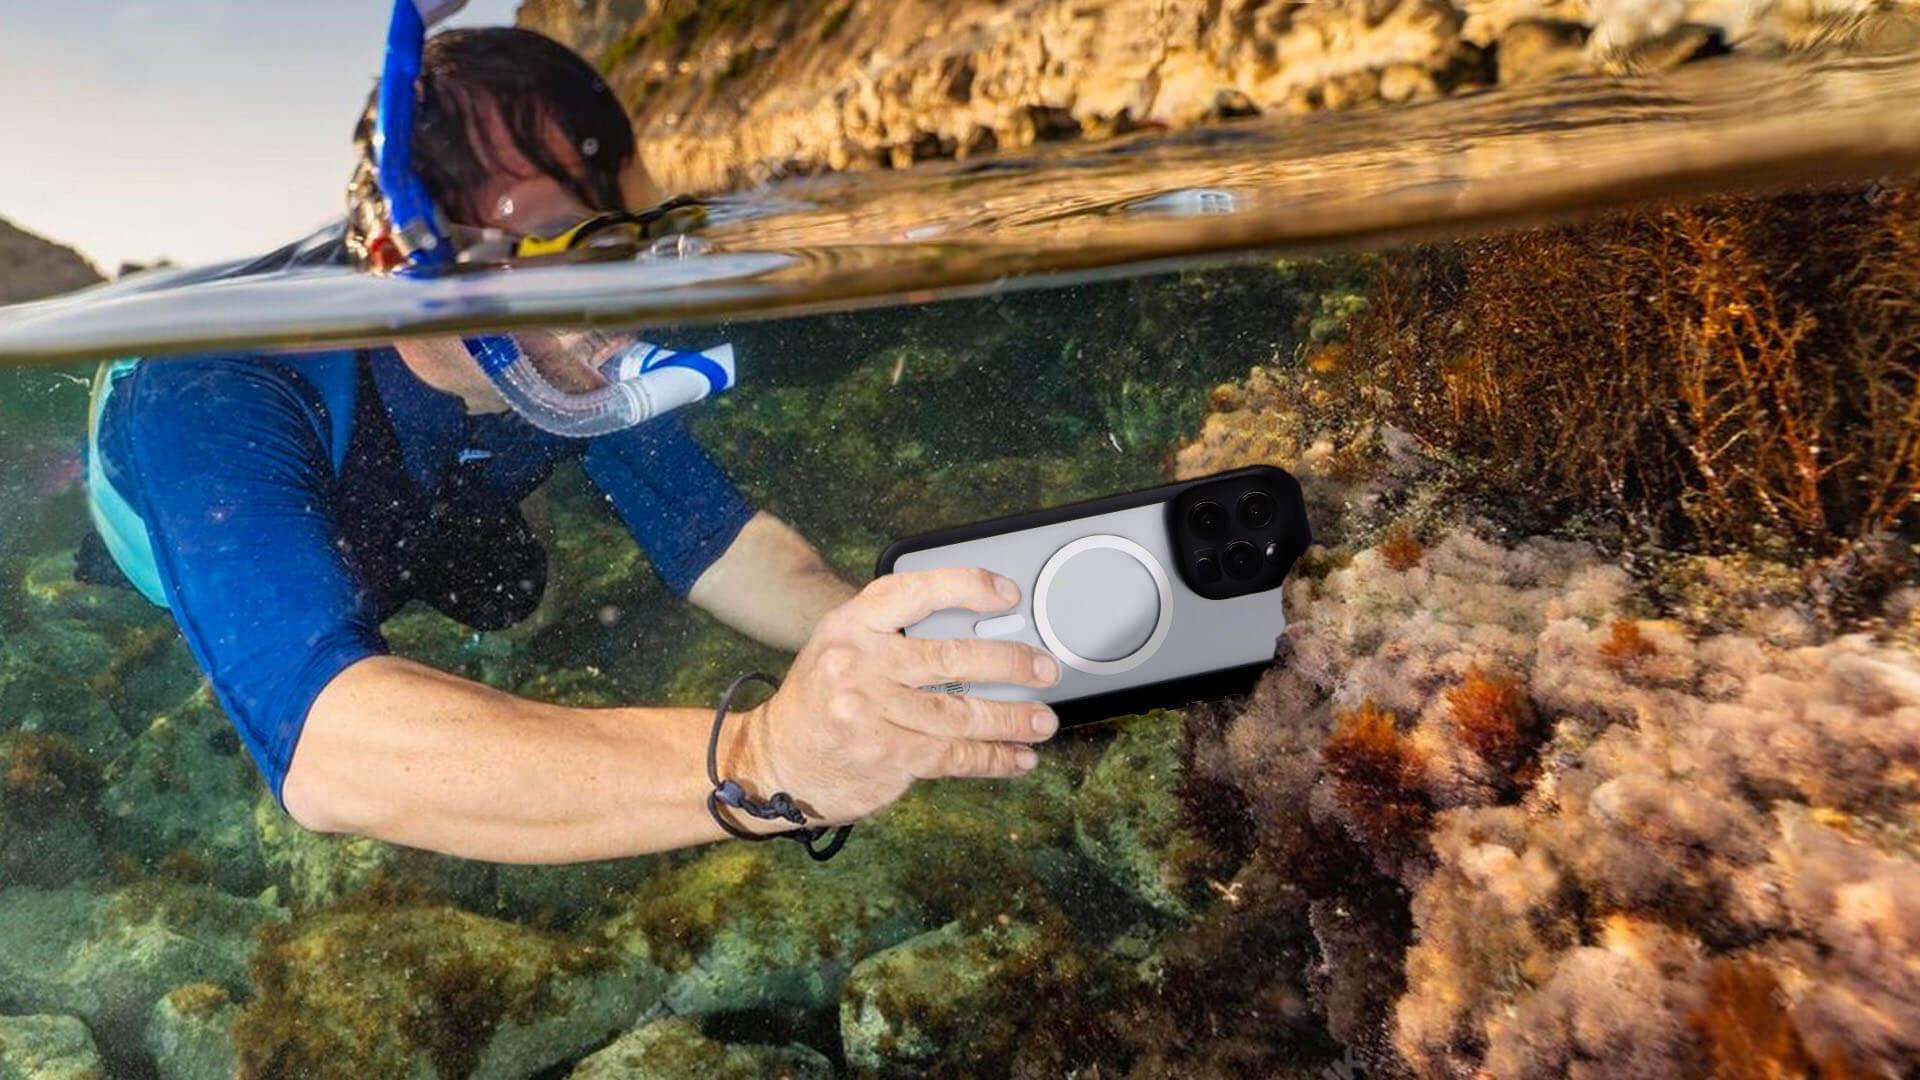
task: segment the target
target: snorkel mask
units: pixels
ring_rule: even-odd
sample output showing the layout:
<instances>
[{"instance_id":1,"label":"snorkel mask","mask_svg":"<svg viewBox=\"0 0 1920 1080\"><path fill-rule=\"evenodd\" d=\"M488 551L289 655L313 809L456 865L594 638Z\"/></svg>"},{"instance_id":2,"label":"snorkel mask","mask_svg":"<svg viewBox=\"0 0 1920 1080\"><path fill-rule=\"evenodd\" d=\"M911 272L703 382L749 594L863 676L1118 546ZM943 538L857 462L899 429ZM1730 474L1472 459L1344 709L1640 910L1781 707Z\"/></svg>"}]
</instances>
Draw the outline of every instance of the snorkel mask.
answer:
<instances>
[{"instance_id":1,"label":"snorkel mask","mask_svg":"<svg viewBox=\"0 0 1920 1080\"><path fill-rule=\"evenodd\" d=\"M628 428L726 389L734 380L733 350L727 345L701 353L676 352L628 336L591 332L572 336L583 352L581 358L606 384L587 391L562 390L546 378L514 335L493 335L463 339L470 354L512 408L536 427L561 436L590 438ZM465 0L395 0L376 108L372 145L378 184L386 205L388 232L376 242L397 249L403 263L397 272L413 274L443 270L455 264L459 252L410 158L416 94L427 27L464 7ZM666 218L677 207L671 202L653 212L605 214L586 220L558 237L519 239L513 254L546 254L591 245L594 237L646 236L646 227ZM542 341L564 340L564 336L547 334Z\"/></svg>"}]
</instances>

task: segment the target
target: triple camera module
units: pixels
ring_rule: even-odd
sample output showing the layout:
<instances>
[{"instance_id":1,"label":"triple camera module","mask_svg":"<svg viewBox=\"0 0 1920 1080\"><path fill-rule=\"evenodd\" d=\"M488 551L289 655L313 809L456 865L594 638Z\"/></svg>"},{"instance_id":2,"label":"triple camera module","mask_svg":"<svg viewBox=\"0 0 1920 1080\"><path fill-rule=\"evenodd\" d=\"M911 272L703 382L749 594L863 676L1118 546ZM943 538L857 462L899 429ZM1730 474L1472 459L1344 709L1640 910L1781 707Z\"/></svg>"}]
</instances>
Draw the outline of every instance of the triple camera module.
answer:
<instances>
[{"instance_id":1,"label":"triple camera module","mask_svg":"<svg viewBox=\"0 0 1920 1080\"><path fill-rule=\"evenodd\" d=\"M1170 527L1182 576L1193 592L1211 599L1223 599L1275 588L1311 540L1297 481L1283 470L1265 465L1237 471L1187 489L1170 504Z\"/></svg>"}]
</instances>

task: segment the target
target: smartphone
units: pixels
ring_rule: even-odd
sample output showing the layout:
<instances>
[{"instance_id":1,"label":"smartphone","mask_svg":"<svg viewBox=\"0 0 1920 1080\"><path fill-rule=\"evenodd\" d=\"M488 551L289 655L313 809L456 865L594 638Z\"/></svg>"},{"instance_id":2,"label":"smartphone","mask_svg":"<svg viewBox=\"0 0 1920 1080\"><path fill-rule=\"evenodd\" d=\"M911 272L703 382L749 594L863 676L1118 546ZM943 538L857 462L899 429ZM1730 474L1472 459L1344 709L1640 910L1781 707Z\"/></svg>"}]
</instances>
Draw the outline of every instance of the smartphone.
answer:
<instances>
[{"instance_id":1,"label":"smartphone","mask_svg":"<svg viewBox=\"0 0 1920 1080\"><path fill-rule=\"evenodd\" d=\"M1035 700L1052 704L1067 723L1184 703L1245 687L1273 659L1286 625L1280 584L1312 541L1299 483L1281 467L1258 465L1142 490L929 532L897 540L880 556L875 575L943 567L982 567L1010 578L1021 587L1021 602L1006 612L984 613L956 608L939 611L904 630L909 637L1013 640L1046 650L1061 662L1061 679L1047 689L1000 683L948 684L938 689L1002 701Z\"/></svg>"}]
</instances>

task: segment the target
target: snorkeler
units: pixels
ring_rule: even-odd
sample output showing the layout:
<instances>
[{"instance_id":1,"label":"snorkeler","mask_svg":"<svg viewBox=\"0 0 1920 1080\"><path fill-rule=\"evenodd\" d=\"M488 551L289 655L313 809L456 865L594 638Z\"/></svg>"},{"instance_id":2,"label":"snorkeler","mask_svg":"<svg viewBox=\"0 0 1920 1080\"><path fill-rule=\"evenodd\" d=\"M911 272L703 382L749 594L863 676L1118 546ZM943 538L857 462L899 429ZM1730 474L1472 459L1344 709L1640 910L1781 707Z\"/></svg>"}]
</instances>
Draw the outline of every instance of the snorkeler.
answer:
<instances>
[{"instance_id":1,"label":"snorkeler","mask_svg":"<svg viewBox=\"0 0 1920 1080\"><path fill-rule=\"evenodd\" d=\"M390 347L280 355L211 355L103 366L91 418L90 489L102 545L131 583L169 611L281 808L302 825L491 861L549 863L638 855L743 834L814 840L899 798L918 777L1020 775L1058 722L1044 705L998 702L919 689L952 681L1051 685L1059 671L1047 654L1016 643L909 640L898 631L940 608L1007 609L1017 587L982 570L889 574L860 591L836 577L797 531L749 503L673 412L609 404L634 393L558 332L401 341ZM576 55L538 34L514 29L454 30L417 43L411 72L387 82L361 121L346 229L332 247L367 269L394 269L470 234L565 244L599 220L650 200L627 117L604 82ZM414 598L477 630L523 621L545 592L548 553L519 507L560 462L577 459L671 591L760 642L799 651L784 682L763 704L725 719L698 707L569 708L518 697L390 653L379 626ZM395 191L394 152L405 147L418 191Z\"/></svg>"}]
</instances>

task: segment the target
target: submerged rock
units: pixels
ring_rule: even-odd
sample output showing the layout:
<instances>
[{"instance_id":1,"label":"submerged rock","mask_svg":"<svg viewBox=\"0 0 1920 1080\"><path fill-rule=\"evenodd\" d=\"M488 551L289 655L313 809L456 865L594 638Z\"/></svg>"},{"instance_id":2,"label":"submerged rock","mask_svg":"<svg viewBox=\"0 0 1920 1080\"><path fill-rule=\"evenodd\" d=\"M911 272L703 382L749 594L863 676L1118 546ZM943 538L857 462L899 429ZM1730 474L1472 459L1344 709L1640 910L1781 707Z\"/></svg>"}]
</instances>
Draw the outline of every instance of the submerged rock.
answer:
<instances>
[{"instance_id":1,"label":"submerged rock","mask_svg":"<svg viewBox=\"0 0 1920 1080\"><path fill-rule=\"evenodd\" d=\"M661 870L661 859L651 856L559 865L501 864L493 867L493 911L504 916L541 922L554 918L565 925L586 914L615 907L622 895Z\"/></svg>"},{"instance_id":2,"label":"submerged rock","mask_svg":"<svg viewBox=\"0 0 1920 1080\"><path fill-rule=\"evenodd\" d=\"M629 909L608 923L604 933L626 954L644 958L671 973L666 1002L678 1015L700 1015L751 1010L772 1014L792 1029L803 1025L808 1014L823 1012L833 1004L841 981L858 958L924 930L929 918L924 905L867 868L811 864L805 854L787 842L720 844L644 884Z\"/></svg>"},{"instance_id":3,"label":"submerged rock","mask_svg":"<svg viewBox=\"0 0 1920 1080\"><path fill-rule=\"evenodd\" d=\"M234 1028L243 1076L333 1075L508 1078L530 1076L603 1044L631 1025L643 1007L656 1000L663 980L650 966L612 950L443 907L351 910L316 915L262 932L251 963L255 997L242 1011Z\"/></svg>"},{"instance_id":4,"label":"submerged rock","mask_svg":"<svg viewBox=\"0 0 1920 1080\"><path fill-rule=\"evenodd\" d=\"M32 629L0 643L0 729L63 736L103 767L131 741L118 716L88 680L73 675L70 668L52 663L32 641L22 639L38 635Z\"/></svg>"},{"instance_id":5,"label":"submerged rock","mask_svg":"<svg viewBox=\"0 0 1920 1080\"><path fill-rule=\"evenodd\" d=\"M829 1059L812 1048L795 1042L784 1046L721 1043L704 1035L692 1018L670 1017L643 1025L581 1061L568 1075L570 1080L677 1080L684 1077L700 1077L704 1080L827 1080L835 1074Z\"/></svg>"},{"instance_id":6,"label":"submerged rock","mask_svg":"<svg viewBox=\"0 0 1920 1080\"><path fill-rule=\"evenodd\" d=\"M192 981L211 981L236 994L245 992L247 957L255 927L285 918L277 908L203 887L151 880L109 893L17 887L0 892L0 1011L52 1010L81 1017L110 1054L138 1045L154 1002L173 988Z\"/></svg>"},{"instance_id":7,"label":"submerged rock","mask_svg":"<svg viewBox=\"0 0 1920 1080\"><path fill-rule=\"evenodd\" d=\"M1000 781L959 780L924 783L856 829L847 847L829 863L815 864L791 841L731 842L714 845L647 880L602 931L623 949L651 959L673 974L666 1002L681 1015L761 1012L780 1030L798 1030L829 1019L845 976L858 961L962 914L981 919L1051 910L1093 870L1059 854L1070 838L1071 764L1082 752L1078 747L1043 756L1043 765L1023 778Z\"/></svg>"},{"instance_id":8,"label":"submerged rock","mask_svg":"<svg viewBox=\"0 0 1920 1080\"><path fill-rule=\"evenodd\" d=\"M0 883L57 887L99 874L104 865L96 833L101 779L97 765L68 740L58 735L19 733L0 736Z\"/></svg>"},{"instance_id":9,"label":"submerged rock","mask_svg":"<svg viewBox=\"0 0 1920 1080\"><path fill-rule=\"evenodd\" d=\"M299 910L322 908L366 890L377 889L408 896L444 898L469 906L482 905L491 894L494 865L392 844L374 838L348 834L326 834L309 831L290 818L264 790L253 804L252 823L265 869L290 907Z\"/></svg>"},{"instance_id":10,"label":"submerged rock","mask_svg":"<svg viewBox=\"0 0 1920 1080\"><path fill-rule=\"evenodd\" d=\"M1184 773L1182 714L1165 710L1123 720L1119 732L1074 796L1074 836L1079 849L1108 876L1140 900L1168 914L1187 917L1208 898L1208 878L1230 878L1233 869L1226 858L1186 823L1181 791Z\"/></svg>"},{"instance_id":11,"label":"submerged rock","mask_svg":"<svg viewBox=\"0 0 1920 1080\"><path fill-rule=\"evenodd\" d=\"M73 1017L52 1015L0 1016L0 1080L102 1080L107 1075L86 1026Z\"/></svg>"},{"instance_id":12,"label":"submerged rock","mask_svg":"<svg viewBox=\"0 0 1920 1080\"><path fill-rule=\"evenodd\" d=\"M238 1059L232 1028L240 1010L224 987L211 983L191 983L177 988L157 1000L151 1012L143 1044L155 1064L160 1080L230 1080L235 1074Z\"/></svg>"},{"instance_id":13,"label":"submerged rock","mask_svg":"<svg viewBox=\"0 0 1920 1080\"><path fill-rule=\"evenodd\" d=\"M1049 953L1058 948L1033 926L1014 923L967 931L956 921L862 960L849 977L840 997L840 1030L849 1064L864 1074L918 1076L936 1065L966 1074L987 1073L1011 1056L1015 1042L1033 1018L1026 1011L1038 972L1048 969Z\"/></svg>"},{"instance_id":14,"label":"submerged rock","mask_svg":"<svg viewBox=\"0 0 1920 1080\"><path fill-rule=\"evenodd\" d=\"M255 835L250 806L264 785L232 727L205 690L174 710L157 717L108 771L103 803L112 844L156 865L176 852L188 853L221 887L240 893L255 893L268 883Z\"/></svg>"}]
</instances>

